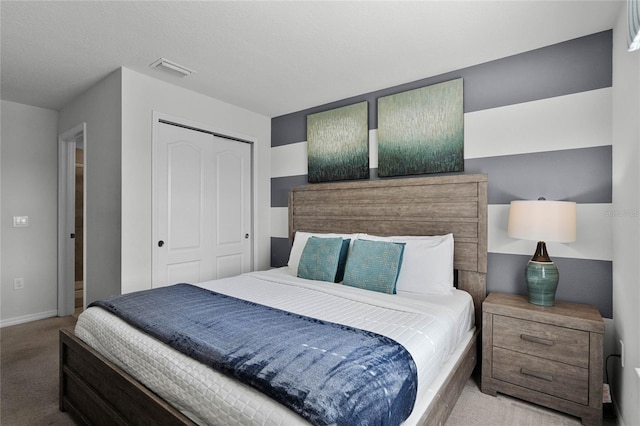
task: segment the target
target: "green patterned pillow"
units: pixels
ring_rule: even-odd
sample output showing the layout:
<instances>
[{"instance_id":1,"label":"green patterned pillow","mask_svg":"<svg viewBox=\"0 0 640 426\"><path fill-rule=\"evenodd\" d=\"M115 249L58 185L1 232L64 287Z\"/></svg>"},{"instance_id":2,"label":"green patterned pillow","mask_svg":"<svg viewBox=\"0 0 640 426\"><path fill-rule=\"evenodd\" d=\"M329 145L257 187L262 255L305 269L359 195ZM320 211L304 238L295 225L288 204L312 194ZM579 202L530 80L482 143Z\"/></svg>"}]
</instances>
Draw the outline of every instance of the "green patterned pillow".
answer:
<instances>
[{"instance_id":1,"label":"green patterned pillow","mask_svg":"<svg viewBox=\"0 0 640 426\"><path fill-rule=\"evenodd\" d=\"M301 256L297 276L302 278L316 280L334 282L338 282L342 280L344 274L346 259L350 242L350 239L336 238L321 238L312 236L308 239Z\"/></svg>"},{"instance_id":2,"label":"green patterned pillow","mask_svg":"<svg viewBox=\"0 0 640 426\"><path fill-rule=\"evenodd\" d=\"M396 294L396 283L402 262L405 243L375 241L363 240L357 239L354 243L352 250L347 261L344 279L344 284L346 285L389 294Z\"/></svg>"}]
</instances>

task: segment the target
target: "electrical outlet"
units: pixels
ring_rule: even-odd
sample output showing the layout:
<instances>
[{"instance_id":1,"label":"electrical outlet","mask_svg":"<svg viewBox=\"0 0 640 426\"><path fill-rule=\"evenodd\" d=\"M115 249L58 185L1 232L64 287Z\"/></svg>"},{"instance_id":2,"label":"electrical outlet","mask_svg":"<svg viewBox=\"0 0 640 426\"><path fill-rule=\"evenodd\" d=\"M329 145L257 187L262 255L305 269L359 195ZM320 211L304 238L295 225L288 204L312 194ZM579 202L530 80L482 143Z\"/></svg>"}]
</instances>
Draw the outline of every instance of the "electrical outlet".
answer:
<instances>
[{"instance_id":1,"label":"electrical outlet","mask_svg":"<svg viewBox=\"0 0 640 426\"><path fill-rule=\"evenodd\" d=\"M620 344L621 362L621 367L625 368L624 367L625 361L625 353L624 344L623 340L619 340Z\"/></svg>"},{"instance_id":2,"label":"electrical outlet","mask_svg":"<svg viewBox=\"0 0 640 426\"><path fill-rule=\"evenodd\" d=\"M24 278L14 278L13 282L14 286L14 290L19 290L24 288Z\"/></svg>"}]
</instances>

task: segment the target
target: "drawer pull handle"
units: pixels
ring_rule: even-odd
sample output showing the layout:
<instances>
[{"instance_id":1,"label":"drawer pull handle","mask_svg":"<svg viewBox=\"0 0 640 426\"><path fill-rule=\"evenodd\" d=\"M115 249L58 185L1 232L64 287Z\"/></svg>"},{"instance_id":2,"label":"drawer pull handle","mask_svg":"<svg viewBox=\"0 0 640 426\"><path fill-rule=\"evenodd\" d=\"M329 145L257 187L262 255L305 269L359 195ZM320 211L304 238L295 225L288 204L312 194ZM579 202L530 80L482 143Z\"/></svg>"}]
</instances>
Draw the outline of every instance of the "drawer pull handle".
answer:
<instances>
[{"instance_id":1,"label":"drawer pull handle","mask_svg":"<svg viewBox=\"0 0 640 426\"><path fill-rule=\"evenodd\" d=\"M553 340L550 340L537 337L524 334L521 334L520 337L523 340L531 342L536 343L542 344L547 346L551 346L554 344Z\"/></svg>"},{"instance_id":2,"label":"drawer pull handle","mask_svg":"<svg viewBox=\"0 0 640 426\"><path fill-rule=\"evenodd\" d=\"M553 376L549 374L542 373L531 370L525 368L521 368L520 371L521 374L530 376L552 382L553 380Z\"/></svg>"}]
</instances>

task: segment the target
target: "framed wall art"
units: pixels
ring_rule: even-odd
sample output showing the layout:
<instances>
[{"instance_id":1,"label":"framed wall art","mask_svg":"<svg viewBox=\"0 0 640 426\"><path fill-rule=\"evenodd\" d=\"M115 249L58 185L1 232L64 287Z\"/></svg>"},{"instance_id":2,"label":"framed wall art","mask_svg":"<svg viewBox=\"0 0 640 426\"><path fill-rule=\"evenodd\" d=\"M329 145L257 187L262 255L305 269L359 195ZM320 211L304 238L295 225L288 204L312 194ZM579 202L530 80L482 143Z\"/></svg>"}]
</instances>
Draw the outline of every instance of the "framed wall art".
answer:
<instances>
[{"instance_id":1,"label":"framed wall art","mask_svg":"<svg viewBox=\"0 0 640 426\"><path fill-rule=\"evenodd\" d=\"M441 83L384 97L378 98L378 177L464 171L463 82L462 78Z\"/></svg>"},{"instance_id":2,"label":"framed wall art","mask_svg":"<svg viewBox=\"0 0 640 426\"><path fill-rule=\"evenodd\" d=\"M307 117L308 182L312 183L343 180L364 179L369 177L368 118L368 101L355 104L309 115Z\"/></svg>"}]
</instances>

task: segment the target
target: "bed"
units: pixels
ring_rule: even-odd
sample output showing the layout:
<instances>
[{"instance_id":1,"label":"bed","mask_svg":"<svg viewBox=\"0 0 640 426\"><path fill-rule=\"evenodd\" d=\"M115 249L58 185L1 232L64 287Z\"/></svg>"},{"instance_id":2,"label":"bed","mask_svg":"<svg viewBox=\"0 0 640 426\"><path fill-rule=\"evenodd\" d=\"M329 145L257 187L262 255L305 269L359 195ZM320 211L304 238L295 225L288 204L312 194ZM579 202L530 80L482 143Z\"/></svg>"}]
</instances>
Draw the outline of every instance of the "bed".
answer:
<instances>
[{"instance_id":1,"label":"bed","mask_svg":"<svg viewBox=\"0 0 640 426\"><path fill-rule=\"evenodd\" d=\"M486 175L453 175L436 177L316 184L293 190L290 194L289 211L290 238L295 241L295 235L332 233L362 236L364 240L394 236L439 236L452 234L455 246L453 260L458 294L472 301L469 315L478 326L482 300L486 294ZM87 314L77 331L89 344L71 331L62 330L60 344L60 409L69 412L79 421L89 424L194 424L194 419L199 423L227 422L273 424L305 423L304 419L255 392L233 383L220 383L231 378L213 377L222 393L230 391L231 405L241 402L249 417L227 417L225 403L212 402L209 417L200 418L173 397L166 395L148 380L159 375L155 372L149 373L143 384L127 371L129 362L115 359L113 354L92 340L91 333L83 329L85 323L106 324L119 323L99 308L92 308L95 313ZM429 376L429 386L421 387L419 378L416 404L405 424L443 424L476 364L478 330L469 328L467 319L467 327L452 326L457 336L442 355L443 365L436 369L418 368L418 377ZM203 287L249 300L263 289L269 295L275 292L264 283L279 287L286 286L289 297L274 297L277 309L292 310L300 309L303 315L322 317L327 310L312 302L310 307L298 306L296 299L310 299L307 292L317 293L335 306L343 295L334 293L347 290L349 302L358 305L337 311L357 311L357 306L382 305L384 297L365 290L326 283L319 292L317 283L298 278L288 267L276 270L252 273L241 277L252 290L239 290L234 279L199 284ZM201 387L208 388L210 370L189 367L181 376L202 378ZM430 317L421 313L421 298L405 294L407 310L417 317ZM410 342L416 338L408 337L404 343L415 358L422 345ZM141 345L155 354L160 353L162 347L154 347L151 337L149 341ZM398 306L380 306L388 311L398 311ZM392 304L401 303L401 292ZM197 399L188 394L182 401ZM116 357L127 350L117 349ZM109 336L112 332L108 329L101 333ZM354 327L362 325L355 318ZM389 323L397 321L390 316ZM363 293L367 303L361 300Z\"/></svg>"}]
</instances>

